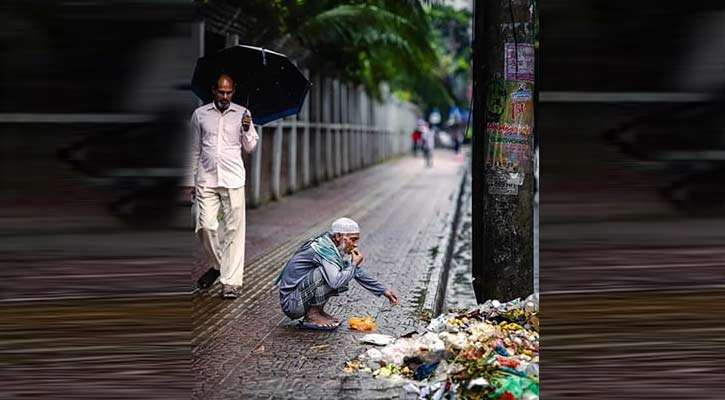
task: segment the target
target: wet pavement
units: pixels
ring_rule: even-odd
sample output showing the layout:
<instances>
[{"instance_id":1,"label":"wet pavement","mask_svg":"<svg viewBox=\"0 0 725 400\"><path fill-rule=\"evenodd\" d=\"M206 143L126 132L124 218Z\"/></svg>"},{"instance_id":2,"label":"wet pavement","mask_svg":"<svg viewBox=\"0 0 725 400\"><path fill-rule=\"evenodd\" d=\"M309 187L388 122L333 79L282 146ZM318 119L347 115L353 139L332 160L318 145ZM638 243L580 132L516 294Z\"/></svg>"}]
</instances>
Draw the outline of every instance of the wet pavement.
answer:
<instances>
[{"instance_id":1,"label":"wet pavement","mask_svg":"<svg viewBox=\"0 0 725 400\"><path fill-rule=\"evenodd\" d=\"M362 170L248 212L246 285L239 300L228 302L218 298L218 288L192 295L193 282L205 269L190 225L189 209L180 209L177 227L163 230L134 231L107 215L97 194L87 189L74 206L43 208L43 215L32 208L5 208L0 216L3 227L0 247L4 260L0 290L0 365L3 371L3 394L11 398L37 397L88 398L189 398L230 398L283 397L334 398L380 394L388 390L382 382L365 383L340 376L345 360L363 348L356 343L357 333L343 327L336 333L307 332L288 327L279 308L276 294L270 291L273 278L300 241L325 229L333 219L344 214L357 219L364 230L362 243L369 272L398 292L402 305L392 307L353 284L348 296L333 300L329 311L341 316L366 315L377 317L379 331L398 335L417 326L435 250L452 207L462 165L450 152L440 151L431 170L423 168L423 160L405 157ZM329 344L327 348L311 349L317 344ZM68 172L64 182L73 181Z\"/></svg>"},{"instance_id":2,"label":"wet pavement","mask_svg":"<svg viewBox=\"0 0 725 400\"><path fill-rule=\"evenodd\" d=\"M345 322L337 332L302 331L281 313L277 293L272 288L272 283L283 264L303 239L323 231L334 218L345 215L357 220L362 228L361 248L366 256L364 267L384 284L398 293L401 304L391 307L385 298L373 296L353 282L347 294L331 300L328 311L343 318L355 316L372 316L377 320L376 332L398 336L423 327L425 323L420 318L427 285L446 224L454 210L456 187L460 185L463 162L457 161L450 152L441 151L436 154L435 165L430 169L422 168L423 159L407 157L338 179L334 183L302 193L270 207L249 212L250 256L245 271L245 286L240 299L230 302L219 300L217 286L208 291L198 293L193 300L193 371L197 378L193 398L203 399L254 398L304 398L319 399L396 397L401 387L389 386L387 382L344 375L343 370L346 361L364 352L366 347L357 342L364 332L351 331ZM195 271L195 277L205 269L199 264ZM266 230L272 233L257 234Z\"/></svg>"}]
</instances>

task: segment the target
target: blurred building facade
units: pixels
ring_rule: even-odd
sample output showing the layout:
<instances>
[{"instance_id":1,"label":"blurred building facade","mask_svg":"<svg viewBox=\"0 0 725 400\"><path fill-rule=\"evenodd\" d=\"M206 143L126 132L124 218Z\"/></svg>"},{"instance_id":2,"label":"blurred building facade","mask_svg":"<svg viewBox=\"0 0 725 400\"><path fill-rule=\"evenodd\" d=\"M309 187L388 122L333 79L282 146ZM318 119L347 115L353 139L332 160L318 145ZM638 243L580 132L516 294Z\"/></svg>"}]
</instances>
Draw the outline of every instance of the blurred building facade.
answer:
<instances>
[{"instance_id":1,"label":"blurred building facade","mask_svg":"<svg viewBox=\"0 0 725 400\"><path fill-rule=\"evenodd\" d=\"M8 50L0 62L0 128L3 132L2 167L3 190L0 203L14 207L82 207L91 203L111 208L112 213L132 221L140 215L157 215L177 202L179 186L188 170L185 157L188 140L185 123L199 102L189 89L196 58L244 41L243 32L226 2L216 2L203 13L194 3L175 1L82 1L44 4L44 8L23 4L8 5L0 17L0 43ZM244 155L248 174L248 203L253 207L405 152L419 110L411 104L400 102L385 87L383 101L372 100L361 88L324 76L316 71L305 71L313 83L303 114L258 128L262 135L259 148L251 155ZM27 164L26 174L19 174L18 165ZM61 197L47 197L47 193L63 193Z\"/></svg>"}]
</instances>

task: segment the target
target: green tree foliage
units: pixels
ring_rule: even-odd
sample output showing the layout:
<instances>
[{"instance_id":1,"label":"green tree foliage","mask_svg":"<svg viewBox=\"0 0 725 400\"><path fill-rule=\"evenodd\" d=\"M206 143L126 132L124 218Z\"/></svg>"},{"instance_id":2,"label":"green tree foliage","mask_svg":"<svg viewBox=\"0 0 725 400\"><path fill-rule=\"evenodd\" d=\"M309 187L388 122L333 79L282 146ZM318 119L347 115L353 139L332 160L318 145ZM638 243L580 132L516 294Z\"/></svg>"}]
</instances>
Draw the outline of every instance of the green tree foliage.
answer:
<instances>
[{"instance_id":1,"label":"green tree foliage","mask_svg":"<svg viewBox=\"0 0 725 400\"><path fill-rule=\"evenodd\" d=\"M468 17L456 14L452 18L449 11L441 6L418 0L209 0L201 7L210 6L222 1L242 11L236 16L242 23L242 42L272 48L290 56L302 66L364 86L371 95L380 98L380 82L388 82L393 91L403 98L417 103L425 108L436 105L444 108L456 99L452 96L449 75L455 75L467 70L468 60L458 63L469 54L461 51L449 56L446 44L446 33L439 32L441 24L434 19L439 15L468 29ZM469 48L468 41L457 38L463 47ZM456 35L460 33L456 24Z\"/></svg>"},{"instance_id":2,"label":"green tree foliage","mask_svg":"<svg viewBox=\"0 0 725 400\"><path fill-rule=\"evenodd\" d=\"M438 71L439 76L443 77L457 105L467 107L466 90L470 83L471 31L471 20L472 16L469 12L456 10L449 6L439 5L433 5L429 11L432 23L432 44L439 56Z\"/></svg>"}]
</instances>

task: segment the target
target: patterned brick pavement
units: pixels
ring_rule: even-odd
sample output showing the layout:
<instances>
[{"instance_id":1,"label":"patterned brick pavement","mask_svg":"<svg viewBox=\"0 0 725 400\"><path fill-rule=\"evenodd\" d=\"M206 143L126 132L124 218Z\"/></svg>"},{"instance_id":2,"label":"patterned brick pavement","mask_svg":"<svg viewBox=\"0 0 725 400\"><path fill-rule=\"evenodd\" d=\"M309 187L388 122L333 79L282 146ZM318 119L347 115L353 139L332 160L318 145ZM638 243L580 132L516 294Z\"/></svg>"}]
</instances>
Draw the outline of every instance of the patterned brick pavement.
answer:
<instances>
[{"instance_id":1,"label":"patterned brick pavement","mask_svg":"<svg viewBox=\"0 0 725 400\"><path fill-rule=\"evenodd\" d=\"M366 255L365 269L399 294L401 305L390 307L386 299L373 296L354 283L347 294L331 301L329 312L342 317L370 315L376 318L379 333L400 335L420 327L419 312L432 265L433 255L443 233L445 224L455 205L454 193L461 176L461 164L448 152L437 153L434 169L423 169L421 159L405 158L350 175L248 214L248 260L242 297L232 303L219 300L217 289L195 295L193 306L194 331L193 348L193 368L196 378L194 393L195 399L260 398L387 398L399 394L399 388L380 381L345 375L342 371L345 361L365 351L366 347L357 342L363 333L352 331L345 324L336 333L304 331L294 328L279 308L277 291L272 291L272 281L284 261L294 250L301 239L322 230L337 216L347 215L357 219L363 231L361 246ZM204 269L197 260L194 278Z\"/></svg>"}]
</instances>

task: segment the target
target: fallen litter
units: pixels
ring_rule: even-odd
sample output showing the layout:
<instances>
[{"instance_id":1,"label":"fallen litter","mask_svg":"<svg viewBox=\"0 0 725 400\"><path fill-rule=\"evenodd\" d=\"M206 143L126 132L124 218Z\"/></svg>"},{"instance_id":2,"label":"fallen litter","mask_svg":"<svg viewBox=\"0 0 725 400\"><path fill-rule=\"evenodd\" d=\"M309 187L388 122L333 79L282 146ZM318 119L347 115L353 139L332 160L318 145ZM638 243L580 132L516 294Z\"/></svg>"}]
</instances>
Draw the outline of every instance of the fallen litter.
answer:
<instances>
[{"instance_id":1,"label":"fallen litter","mask_svg":"<svg viewBox=\"0 0 725 400\"><path fill-rule=\"evenodd\" d=\"M376 329L376 325L374 321L371 317L351 317L348 321L351 329L365 331L371 331Z\"/></svg>"},{"instance_id":2,"label":"fallen litter","mask_svg":"<svg viewBox=\"0 0 725 400\"><path fill-rule=\"evenodd\" d=\"M311 350L317 350L329 348L331 346L328 344L321 344L323 345L318 345L310 347Z\"/></svg>"},{"instance_id":3,"label":"fallen litter","mask_svg":"<svg viewBox=\"0 0 725 400\"><path fill-rule=\"evenodd\" d=\"M376 334L368 334L363 337L359 340L363 343L386 346L391 343L396 339L393 337L388 335Z\"/></svg>"},{"instance_id":4,"label":"fallen litter","mask_svg":"<svg viewBox=\"0 0 725 400\"><path fill-rule=\"evenodd\" d=\"M472 308L451 312L430 320L424 334L394 339L388 336L390 341L381 348L371 348L346 364L345 371L349 373L372 373L374 377L405 379L404 391L421 399L482 399L505 400L512 399L535 400L539 398L539 303L538 294L533 294L523 301L519 299L504 303L494 300ZM370 334L375 338L364 342L379 345L384 342L375 340L386 336Z\"/></svg>"}]
</instances>

